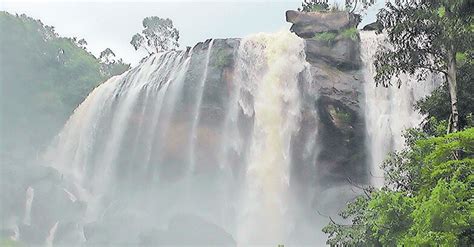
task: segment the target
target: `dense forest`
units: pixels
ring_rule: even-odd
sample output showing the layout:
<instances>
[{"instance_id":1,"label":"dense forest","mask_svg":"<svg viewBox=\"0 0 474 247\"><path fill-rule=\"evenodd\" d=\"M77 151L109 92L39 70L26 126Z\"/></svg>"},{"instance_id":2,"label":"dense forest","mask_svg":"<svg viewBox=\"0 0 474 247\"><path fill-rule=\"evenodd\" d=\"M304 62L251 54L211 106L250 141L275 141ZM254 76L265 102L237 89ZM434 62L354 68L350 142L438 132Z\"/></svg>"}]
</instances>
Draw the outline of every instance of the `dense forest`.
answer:
<instances>
[{"instance_id":1,"label":"dense forest","mask_svg":"<svg viewBox=\"0 0 474 247\"><path fill-rule=\"evenodd\" d=\"M0 103L2 118L9 121L1 121L1 162L12 163L23 163L35 158L58 132L72 112L96 86L110 77L121 73L129 69L130 65L124 63L120 60L112 61L95 57L86 48L87 42L83 39L61 37L55 32L54 27L46 25L41 22L25 15L14 15L1 11L0 16L0 29L3 33L0 37L0 77L1 92Z\"/></svg>"}]
</instances>

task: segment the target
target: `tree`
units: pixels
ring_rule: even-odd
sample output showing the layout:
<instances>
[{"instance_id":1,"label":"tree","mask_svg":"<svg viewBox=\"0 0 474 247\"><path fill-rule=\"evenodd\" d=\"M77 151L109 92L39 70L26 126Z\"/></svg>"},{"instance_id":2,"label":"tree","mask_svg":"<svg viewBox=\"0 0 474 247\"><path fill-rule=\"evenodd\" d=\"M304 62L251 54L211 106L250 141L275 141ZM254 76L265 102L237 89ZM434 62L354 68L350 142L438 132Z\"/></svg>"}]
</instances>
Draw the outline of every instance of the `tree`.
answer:
<instances>
[{"instance_id":1,"label":"tree","mask_svg":"<svg viewBox=\"0 0 474 247\"><path fill-rule=\"evenodd\" d=\"M78 46L84 49L85 49L88 43L87 42L84 38L81 39L77 41Z\"/></svg>"},{"instance_id":2,"label":"tree","mask_svg":"<svg viewBox=\"0 0 474 247\"><path fill-rule=\"evenodd\" d=\"M474 195L472 188L474 181L474 127L459 132L437 137L433 137L416 130L409 130L406 135L407 148L397 153L392 154L383 165L385 173L385 186L378 190L371 188L364 188L365 194L358 197L343 210L340 215L346 219L350 219L352 223L346 225L337 223L333 220L322 230L329 235L327 243L333 246L470 246L474 240L473 230L474 224L472 214L474 207L472 199Z\"/></svg>"},{"instance_id":3,"label":"tree","mask_svg":"<svg viewBox=\"0 0 474 247\"><path fill-rule=\"evenodd\" d=\"M101 62L102 63L106 63L108 64L114 62L115 54L110 48L107 48L101 52L99 58L99 59Z\"/></svg>"},{"instance_id":4,"label":"tree","mask_svg":"<svg viewBox=\"0 0 474 247\"><path fill-rule=\"evenodd\" d=\"M129 69L130 69L130 64L127 64L122 61L122 59L118 59L118 60L115 59L116 55L115 54L110 48L107 48L101 52L99 58L100 63L101 65L100 70L102 75L109 77L111 76L120 74Z\"/></svg>"},{"instance_id":5,"label":"tree","mask_svg":"<svg viewBox=\"0 0 474 247\"><path fill-rule=\"evenodd\" d=\"M297 9L299 10L297 11L307 12L322 11L326 11L330 10L329 0L304 0L302 3L302 7ZM345 0L345 6L347 10L351 13L355 13L359 14L366 11L368 7L369 7L375 3L375 0ZM338 10L338 9L337 5L333 5L332 9L334 10Z\"/></svg>"},{"instance_id":6,"label":"tree","mask_svg":"<svg viewBox=\"0 0 474 247\"><path fill-rule=\"evenodd\" d=\"M386 7L378 13L377 18L383 29L387 34L387 38L390 48L385 47L377 52L375 64L376 70L375 80L377 85L381 84L386 87L392 85L391 79L401 74L416 75L418 81L425 80L427 73L440 73L444 76L449 89L449 93L451 101L451 114L448 128L453 132L459 131L458 88L458 60L462 57L469 62L472 62L473 40L473 6L466 0L399 0L394 2L387 2ZM402 82L398 80L399 87Z\"/></svg>"},{"instance_id":7,"label":"tree","mask_svg":"<svg viewBox=\"0 0 474 247\"><path fill-rule=\"evenodd\" d=\"M179 39L179 31L174 27L171 19L167 18L166 19L155 16L150 16L152 17L147 17L143 20L142 24L144 28L141 34L139 33L135 34L130 42L130 43L137 51L139 48L143 48L150 54L160 52L162 51L173 50L179 47L178 41Z\"/></svg>"},{"instance_id":8,"label":"tree","mask_svg":"<svg viewBox=\"0 0 474 247\"><path fill-rule=\"evenodd\" d=\"M365 12L368 8L374 4L376 0L345 0L345 5L347 9L350 9L350 13L354 13L358 12L358 14ZM360 2L360 6L359 4Z\"/></svg>"},{"instance_id":9,"label":"tree","mask_svg":"<svg viewBox=\"0 0 474 247\"><path fill-rule=\"evenodd\" d=\"M450 98L448 86L444 83L436 89L428 96L417 102L415 106L426 118L422 126L425 132L432 134L437 132L437 126L439 121L444 121L447 126L447 121L451 113L451 105L449 100L445 100ZM474 127L473 115L474 111L474 82L474 64L458 62L459 69L457 74L458 86L459 118L459 130L468 127ZM442 130L447 131L445 126Z\"/></svg>"},{"instance_id":10,"label":"tree","mask_svg":"<svg viewBox=\"0 0 474 247\"><path fill-rule=\"evenodd\" d=\"M325 11L329 10L329 7L328 0L304 0L302 3L301 8L298 8L298 11L306 12L321 11Z\"/></svg>"}]
</instances>

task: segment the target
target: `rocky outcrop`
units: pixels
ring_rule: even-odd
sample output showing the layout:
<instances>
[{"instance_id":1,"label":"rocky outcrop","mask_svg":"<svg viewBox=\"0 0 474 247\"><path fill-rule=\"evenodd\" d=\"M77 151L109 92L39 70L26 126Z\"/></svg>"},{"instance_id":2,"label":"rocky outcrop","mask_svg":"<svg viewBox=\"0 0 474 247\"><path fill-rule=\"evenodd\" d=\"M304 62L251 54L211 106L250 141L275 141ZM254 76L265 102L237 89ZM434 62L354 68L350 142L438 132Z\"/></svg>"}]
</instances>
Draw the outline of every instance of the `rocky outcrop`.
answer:
<instances>
[{"instance_id":1,"label":"rocky outcrop","mask_svg":"<svg viewBox=\"0 0 474 247\"><path fill-rule=\"evenodd\" d=\"M305 48L307 60L312 63L316 63L321 60L330 65L344 70L348 70L355 69L359 67L361 63L359 55L359 44L352 39L348 37L343 37L342 35L330 41L326 41L314 39L306 39L306 46Z\"/></svg>"},{"instance_id":2,"label":"rocky outcrop","mask_svg":"<svg viewBox=\"0 0 474 247\"><path fill-rule=\"evenodd\" d=\"M286 21L293 24L290 30L295 33L299 36L303 38L312 38L317 33L335 31L337 31L352 27L354 27L358 24L355 16L348 13L344 11L338 12L302 12L291 10L286 11Z\"/></svg>"},{"instance_id":3,"label":"rocky outcrop","mask_svg":"<svg viewBox=\"0 0 474 247\"><path fill-rule=\"evenodd\" d=\"M374 23L370 23L364 26L362 30L367 31L374 31L379 30L383 27L382 26L381 24L377 22L372 22Z\"/></svg>"},{"instance_id":4,"label":"rocky outcrop","mask_svg":"<svg viewBox=\"0 0 474 247\"><path fill-rule=\"evenodd\" d=\"M356 16L347 12L302 12L290 10L286 12L286 20L293 24L290 30L300 37L306 40L306 46L305 48L307 60L312 63L321 61L344 70L358 69L361 63L359 56L359 39L356 27L358 23Z\"/></svg>"},{"instance_id":5,"label":"rocky outcrop","mask_svg":"<svg viewBox=\"0 0 474 247\"><path fill-rule=\"evenodd\" d=\"M355 28L357 24L357 17L346 12L308 12L286 11L286 21L293 23L291 31L305 40L305 47L306 59L310 64L311 84L317 95L312 99L317 112L317 130L320 150L314 162L316 180L330 188L338 184L342 185L347 183L348 178L353 181L364 183L367 177L366 170L366 156L364 144L365 128L363 114L361 110L362 76L359 70L361 64L358 32ZM299 138L308 136L304 133L300 133ZM310 125L311 121L302 125Z\"/></svg>"}]
</instances>

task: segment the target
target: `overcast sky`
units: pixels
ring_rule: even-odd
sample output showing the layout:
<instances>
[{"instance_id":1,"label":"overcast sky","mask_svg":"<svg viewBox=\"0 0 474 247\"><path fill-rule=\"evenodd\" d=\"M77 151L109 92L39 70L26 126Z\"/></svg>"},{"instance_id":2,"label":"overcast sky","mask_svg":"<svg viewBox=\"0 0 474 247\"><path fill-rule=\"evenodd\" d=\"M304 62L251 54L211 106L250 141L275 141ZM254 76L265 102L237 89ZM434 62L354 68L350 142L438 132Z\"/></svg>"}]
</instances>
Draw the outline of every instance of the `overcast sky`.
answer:
<instances>
[{"instance_id":1,"label":"overcast sky","mask_svg":"<svg viewBox=\"0 0 474 247\"><path fill-rule=\"evenodd\" d=\"M228 0L212 1L159 1L143 0L139 2L131 2L120 0L103 0L99 1L77 0L50 1L46 0L27 1L21 0L0 0L0 9L11 13L26 14L36 19L40 19L45 25L53 25L61 36L85 38L88 43L87 47L93 54L97 55L107 47L111 48L117 56L134 65L146 54L135 51L129 43L132 35L142 30L141 21L148 16L155 16L171 18L180 32L180 43L182 48L210 38L244 37L253 33L264 32L272 32L289 29L290 24L285 22L285 10L295 9L300 6L301 0L287 0L273 1L269 0L249 1ZM364 21L366 23L373 21L376 8L375 6L368 14ZM382 5L383 0L378 0L378 6Z\"/></svg>"}]
</instances>

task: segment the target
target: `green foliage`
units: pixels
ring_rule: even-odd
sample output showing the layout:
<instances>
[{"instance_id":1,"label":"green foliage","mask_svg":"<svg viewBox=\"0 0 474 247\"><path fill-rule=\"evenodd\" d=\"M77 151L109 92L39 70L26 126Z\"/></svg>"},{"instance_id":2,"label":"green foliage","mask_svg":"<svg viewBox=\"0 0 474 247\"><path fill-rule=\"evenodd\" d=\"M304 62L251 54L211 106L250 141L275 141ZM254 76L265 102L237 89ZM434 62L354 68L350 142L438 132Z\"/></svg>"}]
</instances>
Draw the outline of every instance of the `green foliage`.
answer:
<instances>
[{"instance_id":1,"label":"green foliage","mask_svg":"<svg viewBox=\"0 0 474 247\"><path fill-rule=\"evenodd\" d=\"M351 27L353 28L348 28L342 31L341 32L341 36L345 38L348 38L352 40L357 41L359 38L359 32L357 28L355 27Z\"/></svg>"},{"instance_id":2,"label":"green foliage","mask_svg":"<svg viewBox=\"0 0 474 247\"><path fill-rule=\"evenodd\" d=\"M451 106L448 100L450 96L447 85L443 84L432 92L429 96L417 102L415 106L422 114L426 115L428 120L423 125L424 130L431 134L438 134L433 132L437 127L438 122L433 120L438 120L446 122L449 118L451 113ZM458 87L458 91L459 123L460 128L469 127L472 122L468 118L474 111L474 82L474 64L466 63L464 65L460 66L457 72Z\"/></svg>"},{"instance_id":3,"label":"green foliage","mask_svg":"<svg viewBox=\"0 0 474 247\"><path fill-rule=\"evenodd\" d=\"M425 1L403 1L387 2L386 7L377 14L377 22L380 23L386 33L389 45L381 48L376 54L374 63L376 70L375 82L384 86L392 86L391 79L401 74L416 76L418 81L423 81L429 73L443 74L450 93L451 105L450 131L456 131L460 129L457 94L459 83L456 77L459 65L467 63L471 65L474 39L472 28L474 21L474 11L471 0L427 0ZM458 64L455 58L460 58L465 60ZM398 80L399 87L402 80Z\"/></svg>"},{"instance_id":4,"label":"green foliage","mask_svg":"<svg viewBox=\"0 0 474 247\"><path fill-rule=\"evenodd\" d=\"M337 39L339 38L350 39L354 41L360 40L359 39L359 32L357 28L353 27L352 28L348 28L341 31L335 32L324 32L316 33L313 38L314 40L326 42L330 45L332 43Z\"/></svg>"},{"instance_id":5,"label":"green foliage","mask_svg":"<svg viewBox=\"0 0 474 247\"><path fill-rule=\"evenodd\" d=\"M350 10L351 13L355 13L360 14L366 12L368 8L374 4L375 4L376 0L345 0L345 5L348 10Z\"/></svg>"},{"instance_id":6,"label":"green foliage","mask_svg":"<svg viewBox=\"0 0 474 247\"><path fill-rule=\"evenodd\" d=\"M320 33L316 33L313 39L320 41L322 41L326 42L331 43L336 39L337 35L337 33L333 32L322 32Z\"/></svg>"},{"instance_id":7,"label":"green foliage","mask_svg":"<svg viewBox=\"0 0 474 247\"><path fill-rule=\"evenodd\" d=\"M325 11L329 10L329 7L328 0L304 0L302 3L301 8L298 8L298 11L307 12Z\"/></svg>"},{"instance_id":8,"label":"green foliage","mask_svg":"<svg viewBox=\"0 0 474 247\"><path fill-rule=\"evenodd\" d=\"M134 48L136 50L143 48L150 54L169 50L173 50L179 47L178 41L179 39L179 31L174 27L171 19L167 18L162 18L155 16L145 17L142 23L144 29L143 29L141 33L136 33L132 38L130 43Z\"/></svg>"},{"instance_id":9,"label":"green foliage","mask_svg":"<svg viewBox=\"0 0 474 247\"><path fill-rule=\"evenodd\" d=\"M78 42L76 38L64 38L55 33L54 27L46 26L38 20L22 15L12 15L6 12L0 12L0 83L1 87L0 110L2 119L1 130L1 160L26 160L28 156L34 155L43 147L49 143L54 134L58 132L68 117L76 107L89 93L97 85L109 77L101 73L101 63L85 49L85 41ZM116 74L121 73L125 70L113 71Z\"/></svg>"},{"instance_id":10,"label":"green foliage","mask_svg":"<svg viewBox=\"0 0 474 247\"><path fill-rule=\"evenodd\" d=\"M109 77L115 75L123 73L123 71L129 70L130 69L130 65L125 63L120 59L116 60L115 58L115 54L110 48L106 48L105 50L100 53L99 59L101 63L101 69L100 67L101 74L102 74Z\"/></svg>"},{"instance_id":11,"label":"green foliage","mask_svg":"<svg viewBox=\"0 0 474 247\"><path fill-rule=\"evenodd\" d=\"M225 48L220 50L218 50L216 55L214 56L213 57L212 66L216 67L217 68L223 68L227 66L232 62L233 54L226 52Z\"/></svg>"},{"instance_id":12,"label":"green foliage","mask_svg":"<svg viewBox=\"0 0 474 247\"><path fill-rule=\"evenodd\" d=\"M472 199L474 195L472 188L474 184L474 128L470 128L463 131L438 137L430 137L426 134L416 130L408 130L406 137L408 147L403 151L392 154L383 165L386 181L385 186L377 190L371 188L365 189L365 195L357 198L346 207L340 214L343 218L352 220L351 225L343 225L332 221L322 230L330 235L327 242L331 245L350 246L468 246L473 240L472 230L474 226L474 208Z\"/></svg>"},{"instance_id":13,"label":"green foliage","mask_svg":"<svg viewBox=\"0 0 474 247\"><path fill-rule=\"evenodd\" d=\"M298 8L298 11L307 12L322 12L329 11L334 12L343 11L345 10L338 5L337 1L332 1L334 2L330 5L328 0L303 0L301 7L302 8ZM345 8L352 13L356 13L359 14L364 12L371 6L375 3L375 0L345 0Z\"/></svg>"},{"instance_id":14,"label":"green foliage","mask_svg":"<svg viewBox=\"0 0 474 247\"><path fill-rule=\"evenodd\" d=\"M442 72L447 70L448 58L448 53L452 52L456 53L471 50L473 37L472 33L469 28L473 21L472 13L472 9L466 6L466 1L433 1L417 1L407 2L402 1L394 3L387 3L387 7L378 14L378 21L382 24L384 29L388 34L389 41L393 46L393 50L383 50L378 53L376 62L377 72L376 81L386 86L391 76L401 73L415 74L415 72L421 72L427 71ZM423 73L419 77L420 80L424 78ZM424 37L424 42L417 41ZM461 40L465 42L458 42Z\"/></svg>"},{"instance_id":15,"label":"green foliage","mask_svg":"<svg viewBox=\"0 0 474 247\"><path fill-rule=\"evenodd\" d=\"M467 0L454 1L448 0L441 1L437 0L429 0L425 1L403 1L387 2L386 7L377 14L377 21L383 26L383 30L387 33L391 49L385 48L377 52L375 64L376 70L376 83L386 86L391 85L391 78L402 73L416 75L420 81L426 78L427 72L434 72L447 73L450 53L455 54L473 49L474 36L470 28L474 20L472 10Z\"/></svg>"},{"instance_id":16,"label":"green foliage","mask_svg":"<svg viewBox=\"0 0 474 247\"><path fill-rule=\"evenodd\" d=\"M19 242L14 240L8 239L4 238L6 239L0 239L0 246L5 247L21 247L25 246L25 245Z\"/></svg>"},{"instance_id":17,"label":"green foliage","mask_svg":"<svg viewBox=\"0 0 474 247\"><path fill-rule=\"evenodd\" d=\"M352 119L351 114L342 110L336 110L335 113L336 118L343 122L345 124L350 124Z\"/></svg>"}]
</instances>

